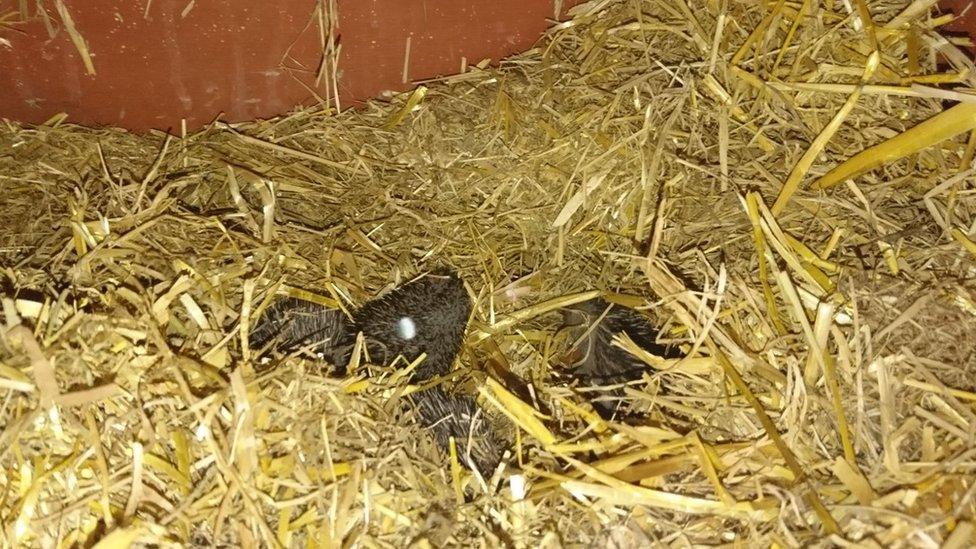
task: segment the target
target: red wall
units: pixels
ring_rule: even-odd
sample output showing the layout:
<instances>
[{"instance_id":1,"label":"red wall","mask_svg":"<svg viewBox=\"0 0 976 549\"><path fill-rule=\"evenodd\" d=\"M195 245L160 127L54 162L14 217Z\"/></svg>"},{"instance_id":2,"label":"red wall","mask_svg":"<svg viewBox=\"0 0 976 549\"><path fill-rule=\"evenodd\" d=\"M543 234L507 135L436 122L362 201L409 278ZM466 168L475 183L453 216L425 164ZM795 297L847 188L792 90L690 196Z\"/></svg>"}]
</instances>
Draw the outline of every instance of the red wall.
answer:
<instances>
[{"instance_id":1,"label":"red wall","mask_svg":"<svg viewBox=\"0 0 976 549\"><path fill-rule=\"evenodd\" d=\"M78 51L63 28L53 1L43 3L56 32L50 37L33 1L29 3L29 20L19 23L19 0L0 0L0 13L17 12L14 23L0 24L0 116L33 124L65 111L73 122L91 125L116 125L136 130L154 128L179 130L181 118L193 129L209 122L221 112L228 122L279 115L325 91L323 83L316 89L313 77L321 59L318 24L314 19L316 0L196 0L190 12L182 13L191 0L63 0L77 28L88 44L96 74L88 76ZM486 57L496 60L532 46L553 17L553 0L339 0L340 102L345 106L388 89L403 89L402 76L407 36L411 36L409 78L415 80L459 72L462 56L473 64Z\"/></svg>"},{"instance_id":2,"label":"red wall","mask_svg":"<svg viewBox=\"0 0 976 549\"><path fill-rule=\"evenodd\" d=\"M944 29L954 33L967 34L971 37L976 38L976 3L972 0L941 0L940 5L944 11L959 15L959 17Z\"/></svg>"},{"instance_id":3,"label":"red wall","mask_svg":"<svg viewBox=\"0 0 976 549\"><path fill-rule=\"evenodd\" d=\"M178 129L183 118L191 129L204 125L222 113L225 121L237 121L275 116L325 93L324 85L315 86L314 75L321 58L317 24L314 20L315 0L63 0L91 52L96 75L87 75L77 50L63 29L53 1L43 1L55 31L51 37L37 13L36 2L28 2L28 21L18 23L20 0L0 0L0 15L15 12L14 23L0 23L0 117L37 124L60 112L68 112L70 121L91 125L116 125L134 129ZM472 64L484 58L499 59L532 46L553 16L553 0L338 0L341 53L339 86L341 105L371 97L386 89L405 89L402 78L407 36L411 37L409 77L414 80L458 72L463 56ZM976 8L949 28L976 34ZM972 0L944 0L943 5L959 12Z\"/></svg>"}]
</instances>

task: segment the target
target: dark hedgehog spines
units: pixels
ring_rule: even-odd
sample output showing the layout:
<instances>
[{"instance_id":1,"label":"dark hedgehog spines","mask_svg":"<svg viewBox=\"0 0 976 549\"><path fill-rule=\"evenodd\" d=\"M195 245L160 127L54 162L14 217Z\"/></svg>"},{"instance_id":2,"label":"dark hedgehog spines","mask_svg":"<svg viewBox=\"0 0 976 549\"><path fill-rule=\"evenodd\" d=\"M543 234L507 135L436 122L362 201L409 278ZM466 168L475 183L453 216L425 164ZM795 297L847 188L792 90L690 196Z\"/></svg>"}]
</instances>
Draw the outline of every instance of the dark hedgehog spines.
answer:
<instances>
[{"instance_id":1,"label":"dark hedgehog spines","mask_svg":"<svg viewBox=\"0 0 976 549\"><path fill-rule=\"evenodd\" d=\"M641 378L648 368L644 362L613 343L615 336L624 332L638 346L655 355L667 358L676 358L680 356L675 349L657 343L657 333L645 316L629 308L613 304L602 298L597 298L569 306L565 309L567 324L578 326L577 333L586 335L578 345L583 357L574 365L573 374L583 386L600 386L621 385ZM623 403L624 390L621 386L607 391L609 398L592 400L592 404L598 413L606 419L612 418Z\"/></svg>"},{"instance_id":2,"label":"dark hedgehog spines","mask_svg":"<svg viewBox=\"0 0 976 549\"><path fill-rule=\"evenodd\" d=\"M449 372L460 351L473 305L461 279L454 272L440 269L409 282L378 298L369 301L353 313L351 322L339 312L313 303L292 298L283 298L271 304L251 332L252 347L263 347L273 342L276 350L289 352L309 346L332 362L339 372L344 372L358 333L363 333L370 362L387 365L399 356L411 363L423 353L427 355L410 377L413 383L422 383ZM438 387L416 392L411 398L419 423L431 433L438 446L448 454L450 437L455 439L459 458L466 467L480 472L483 477L490 477L500 461L503 451L487 419L472 396L451 394ZM334 341L339 347L329 347Z\"/></svg>"},{"instance_id":3,"label":"dark hedgehog spines","mask_svg":"<svg viewBox=\"0 0 976 549\"><path fill-rule=\"evenodd\" d=\"M422 353L427 355L412 376L413 381L423 381L448 372L460 351L472 304L460 278L453 272L440 271L419 277L378 298L369 301L353 313L351 321L338 311L307 301L289 297L281 298L273 302L258 321L250 336L252 348L261 348L276 339L275 350L287 353L309 348L333 364L340 373L344 372L357 333L363 332L370 361L385 365L401 355L407 362L415 361Z\"/></svg>"},{"instance_id":4,"label":"dark hedgehog spines","mask_svg":"<svg viewBox=\"0 0 976 549\"><path fill-rule=\"evenodd\" d=\"M497 439L487 417L480 409L472 396L451 394L437 386L411 395L416 410L419 423L430 430L439 446L448 452L450 438L454 437L459 460L470 469L477 470L486 481L492 474L502 459L503 451L502 446Z\"/></svg>"},{"instance_id":5,"label":"dark hedgehog spines","mask_svg":"<svg viewBox=\"0 0 976 549\"><path fill-rule=\"evenodd\" d=\"M364 333L372 361L386 363L401 355L410 362L426 352L427 356L411 377L415 381L423 381L449 372L461 348L463 337L472 308L472 304L461 280L455 273L432 273L409 282L381 297L368 302L354 314L353 331Z\"/></svg>"},{"instance_id":6,"label":"dark hedgehog spines","mask_svg":"<svg viewBox=\"0 0 976 549\"><path fill-rule=\"evenodd\" d=\"M350 323L342 311L325 307L316 303L292 297L283 297L275 300L268 306L249 335L250 348L261 349L273 342L276 350L285 353L291 353L303 350L319 355L338 368L344 369L355 336L348 331Z\"/></svg>"}]
</instances>

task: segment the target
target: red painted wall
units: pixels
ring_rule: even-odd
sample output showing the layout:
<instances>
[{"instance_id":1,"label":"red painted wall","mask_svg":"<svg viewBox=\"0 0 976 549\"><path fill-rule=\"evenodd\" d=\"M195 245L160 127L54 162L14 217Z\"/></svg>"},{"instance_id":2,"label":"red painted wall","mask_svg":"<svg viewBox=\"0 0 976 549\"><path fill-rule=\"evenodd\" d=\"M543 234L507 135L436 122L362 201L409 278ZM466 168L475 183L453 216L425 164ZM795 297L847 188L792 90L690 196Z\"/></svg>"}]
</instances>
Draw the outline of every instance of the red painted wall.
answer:
<instances>
[{"instance_id":1,"label":"red painted wall","mask_svg":"<svg viewBox=\"0 0 976 549\"><path fill-rule=\"evenodd\" d=\"M954 13L959 17L943 30L955 33L967 34L976 40L976 3L972 0L942 0L939 7L944 11Z\"/></svg>"},{"instance_id":2,"label":"red painted wall","mask_svg":"<svg viewBox=\"0 0 976 549\"><path fill-rule=\"evenodd\" d=\"M88 44L96 74L87 75L80 55L63 28L54 0L42 2L55 31L50 36L34 2L28 2L28 20L21 21L19 0L0 0L0 14L13 13L14 17L0 24L0 117L36 124L59 112L68 112L70 121L90 125L116 125L136 130L153 128L178 130L183 118L191 129L207 124L221 112L228 122L275 116L325 93L325 82L316 87L314 75L322 58L315 0L63 0L77 28ZM496 60L532 46L553 18L554 0L342 0L338 1L340 57L339 98L344 106L388 89L408 89L402 78L407 36L411 37L409 79L418 80L458 72L464 56L471 65L486 57Z\"/></svg>"}]
</instances>

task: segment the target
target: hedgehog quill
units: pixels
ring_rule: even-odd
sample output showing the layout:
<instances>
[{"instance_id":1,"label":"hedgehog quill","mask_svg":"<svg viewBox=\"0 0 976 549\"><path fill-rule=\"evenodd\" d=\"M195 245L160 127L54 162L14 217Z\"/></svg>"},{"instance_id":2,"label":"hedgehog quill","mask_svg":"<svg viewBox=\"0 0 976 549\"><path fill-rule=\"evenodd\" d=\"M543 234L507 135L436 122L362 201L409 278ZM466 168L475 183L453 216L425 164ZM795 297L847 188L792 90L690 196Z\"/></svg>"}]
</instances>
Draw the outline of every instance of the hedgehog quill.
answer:
<instances>
[{"instance_id":1,"label":"hedgehog quill","mask_svg":"<svg viewBox=\"0 0 976 549\"><path fill-rule=\"evenodd\" d=\"M401 355L409 364L425 352L427 356L411 377L413 381L424 381L448 372L460 350L472 304L460 278L451 271L425 275L409 282L378 298L369 301L352 313L352 320L346 319L342 312L304 300L288 297L278 299L272 303L258 321L250 336L251 347L257 349L270 345L273 350L286 353L309 349L335 366L338 373L343 374L357 333L364 333L370 359L376 364L388 364Z\"/></svg>"},{"instance_id":2,"label":"hedgehog quill","mask_svg":"<svg viewBox=\"0 0 976 549\"><path fill-rule=\"evenodd\" d=\"M386 364L400 355L409 362L426 352L427 356L413 374L412 381L421 382L449 372L461 348L463 337L472 309L472 304L461 279L454 273L441 271L420 277L397 288L382 297L369 301L353 314L352 333L363 332L371 360Z\"/></svg>"}]
</instances>

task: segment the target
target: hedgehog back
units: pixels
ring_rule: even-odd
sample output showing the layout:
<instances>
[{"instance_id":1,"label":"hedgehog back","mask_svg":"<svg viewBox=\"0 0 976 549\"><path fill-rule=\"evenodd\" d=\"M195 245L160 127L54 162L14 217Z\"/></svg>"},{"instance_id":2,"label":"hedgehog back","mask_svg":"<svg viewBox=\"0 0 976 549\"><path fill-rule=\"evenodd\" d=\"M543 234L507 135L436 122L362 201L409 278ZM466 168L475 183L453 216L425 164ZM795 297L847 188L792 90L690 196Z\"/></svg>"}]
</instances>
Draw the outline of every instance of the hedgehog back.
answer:
<instances>
[{"instance_id":1,"label":"hedgehog back","mask_svg":"<svg viewBox=\"0 0 976 549\"><path fill-rule=\"evenodd\" d=\"M382 297L369 301L354 314L354 331L363 331L373 361L388 362L400 355L412 362L423 353L427 353L427 357L414 374L413 381L422 381L448 372L460 350L472 304L461 280L455 273L445 274L429 274L401 286Z\"/></svg>"}]
</instances>

